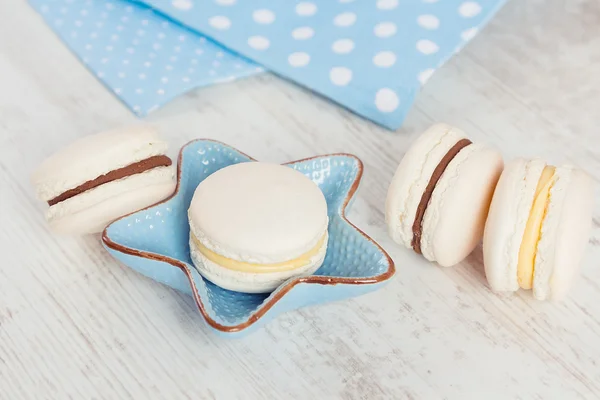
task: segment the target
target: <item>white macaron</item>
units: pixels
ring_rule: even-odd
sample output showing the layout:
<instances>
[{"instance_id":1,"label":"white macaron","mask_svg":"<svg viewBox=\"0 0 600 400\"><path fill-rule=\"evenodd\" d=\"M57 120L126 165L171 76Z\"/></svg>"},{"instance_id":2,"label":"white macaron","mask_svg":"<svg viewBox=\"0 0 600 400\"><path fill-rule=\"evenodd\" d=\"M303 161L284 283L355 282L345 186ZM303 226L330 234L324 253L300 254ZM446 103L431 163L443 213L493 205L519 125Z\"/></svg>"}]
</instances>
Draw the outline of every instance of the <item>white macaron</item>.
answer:
<instances>
[{"instance_id":1,"label":"white macaron","mask_svg":"<svg viewBox=\"0 0 600 400\"><path fill-rule=\"evenodd\" d=\"M472 143L462 131L446 124L435 124L417 138L405 154L396 171L388 190L385 208L385 216L390 236L398 243L410 248L442 266L451 266L463 260L476 246L481 240L488 210L495 186L503 168L503 161L499 152L481 144Z\"/></svg>"},{"instance_id":2,"label":"white macaron","mask_svg":"<svg viewBox=\"0 0 600 400\"><path fill-rule=\"evenodd\" d=\"M491 205L485 229L483 250L486 276L491 288L496 292L515 291L520 288L533 289L533 296L540 300L550 299L557 300L563 299L578 274L583 254L590 234L593 203L593 186L591 178L583 171L571 166L552 167L539 159L528 160L516 159L508 164L499 181Z\"/></svg>"},{"instance_id":3,"label":"white macaron","mask_svg":"<svg viewBox=\"0 0 600 400\"><path fill-rule=\"evenodd\" d=\"M316 184L303 174L289 167L261 162L245 162L224 168L207 177L196 189L188 211L190 227L190 252L193 263L204 277L217 285L229 290L251 293L271 292L289 278L311 275L322 265L326 252L328 240L328 222L327 205L324 195Z\"/></svg>"},{"instance_id":4,"label":"white macaron","mask_svg":"<svg viewBox=\"0 0 600 400\"><path fill-rule=\"evenodd\" d=\"M84 234L101 232L109 223L122 216L151 205L173 194L176 184L176 170L169 157L165 155L168 145L164 141L160 140L156 131L144 125L122 129L118 129L84 137L55 153L43 162L33 174L31 180L39 199L50 204L46 216L52 231L64 234Z\"/></svg>"}]
</instances>

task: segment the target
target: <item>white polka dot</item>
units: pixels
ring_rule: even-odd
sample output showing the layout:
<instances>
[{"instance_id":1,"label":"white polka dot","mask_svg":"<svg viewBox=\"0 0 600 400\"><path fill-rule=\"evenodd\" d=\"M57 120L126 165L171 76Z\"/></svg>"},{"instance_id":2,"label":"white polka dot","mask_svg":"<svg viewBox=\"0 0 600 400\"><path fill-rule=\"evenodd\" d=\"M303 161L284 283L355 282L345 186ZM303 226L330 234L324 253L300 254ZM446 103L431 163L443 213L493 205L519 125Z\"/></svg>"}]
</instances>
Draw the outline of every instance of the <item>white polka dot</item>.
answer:
<instances>
[{"instance_id":1,"label":"white polka dot","mask_svg":"<svg viewBox=\"0 0 600 400\"><path fill-rule=\"evenodd\" d=\"M182 81L188 83L186 82L190 82L190 78L186 76L182 78Z\"/></svg>"},{"instance_id":2,"label":"white polka dot","mask_svg":"<svg viewBox=\"0 0 600 400\"><path fill-rule=\"evenodd\" d=\"M143 94L144 92L145 91L141 88L138 88L134 91L138 94Z\"/></svg>"},{"instance_id":3,"label":"white polka dot","mask_svg":"<svg viewBox=\"0 0 600 400\"><path fill-rule=\"evenodd\" d=\"M310 27L301 27L294 29L292 32L292 37L297 40L303 40L311 38L314 34L314 30Z\"/></svg>"},{"instance_id":4,"label":"white polka dot","mask_svg":"<svg viewBox=\"0 0 600 400\"><path fill-rule=\"evenodd\" d=\"M417 20L418 24L422 27L426 29L437 29L439 26L440 22L438 18L434 15L428 14L424 15L420 15Z\"/></svg>"},{"instance_id":5,"label":"white polka dot","mask_svg":"<svg viewBox=\"0 0 600 400\"><path fill-rule=\"evenodd\" d=\"M344 86L348 84L352 79L352 71L345 67L335 67L330 70L330 79L332 83L338 86Z\"/></svg>"},{"instance_id":6,"label":"white polka dot","mask_svg":"<svg viewBox=\"0 0 600 400\"><path fill-rule=\"evenodd\" d=\"M467 1L469 2L465 2L460 5L459 10L460 15L466 18L470 18L475 16L479 14L481 11L481 7L477 2L471 1Z\"/></svg>"},{"instance_id":7,"label":"white polka dot","mask_svg":"<svg viewBox=\"0 0 600 400\"><path fill-rule=\"evenodd\" d=\"M426 55L434 54L435 53L439 50L439 46L434 42L426 39L422 39L422 40L417 41L416 46L417 50L422 53Z\"/></svg>"},{"instance_id":8,"label":"white polka dot","mask_svg":"<svg viewBox=\"0 0 600 400\"><path fill-rule=\"evenodd\" d=\"M373 62L376 66L385 68L394 65L396 61L396 56L393 52L389 51L384 51L377 53L373 58Z\"/></svg>"},{"instance_id":9,"label":"white polka dot","mask_svg":"<svg viewBox=\"0 0 600 400\"><path fill-rule=\"evenodd\" d=\"M310 2L301 2L296 5L295 10L298 15L303 16L311 16L315 14L317 10L317 8L315 4Z\"/></svg>"},{"instance_id":10,"label":"white polka dot","mask_svg":"<svg viewBox=\"0 0 600 400\"><path fill-rule=\"evenodd\" d=\"M256 23L263 24L271 24L275 19L275 15L271 10L265 9L261 9L253 12L253 18Z\"/></svg>"},{"instance_id":11,"label":"white polka dot","mask_svg":"<svg viewBox=\"0 0 600 400\"><path fill-rule=\"evenodd\" d=\"M340 39L335 41L332 45L332 49L335 53L342 54L346 54L350 52L354 49L354 42L350 39Z\"/></svg>"},{"instance_id":12,"label":"white polka dot","mask_svg":"<svg viewBox=\"0 0 600 400\"><path fill-rule=\"evenodd\" d=\"M168 83L168 78L166 77L162 77L161 80L162 83Z\"/></svg>"},{"instance_id":13,"label":"white polka dot","mask_svg":"<svg viewBox=\"0 0 600 400\"><path fill-rule=\"evenodd\" d=\"M220 66L220 62L216 60L215 59L212 63L213 67L219 68L218 67Z\"/></svg>"},{"instance_id":14,"label":"white polka dot","mask_svg":"<svg viewBox=\"0 0 600 400\"><path fill-rule=\"evenodd\" d=\"M379 90L376 94L375 99L375 104L378 109L382 112L388 113L396 110L399 104L399 100L398 97L394 91L388 88L384 88Z\"/></svg>"},{"instance_id":15,"label":"white polka dot","mask_svg":"<svg viewBox=\"0 0 600 400\"><path fill-rule=\"evenodd\" d=\"M382 10L390 10L396 8L398 5L398 0L380 0L378 1L377 2L377 8L381 9Z\"/></svg>"},{"instance_id":16,"label":"white polka dot","mask_svg":"<svg viewBox=\"0 0 600 400\"><path fill-rule=\"evenodd\" d=\"M341 27L345 27L353 25L356 21L357 17L355 13L350 12L346 12L336 16L333 21L335 25Z\"/></svg>"},{"instance_id":17,"label":"white polka dot","mask_svg":"<svg viewBox=\"0 0 600 400\"><path fill-rule=\"evenodd\" d=\"M425 3L435 3L439 0L421 0Z\"/></svg>"},{"instance_id":18,"label":"white polka dot","mask_svg":"<svg viewBox=\"0 0 600 400\"><path fill-rule=\"evenodd\" d=\"M466 30L461 33L461 37L464 41L468 41L475 37L478 32L478 28L474 27Z\"/></svg>"},{"instance_id":19,"label":"white polka dot","mask_svg":"<svg viewBox=\"0 0 600 400\"><path fill-rule=\"evenodd\" d=\"M225 30L230 28L231 24L231 23L230 19L224 16L214 16L209 19L209 23L213 28L221 30Z\"/></svg>"},{"instance_id":20,"label":"white polka dot","mask_svg":"<svg viewBox=\"0 0 600 400\"><path fill-rule=\"evenodd\" d=\"M143 80L146 79L146 75L143 73L142 73L138 75L139 79Z\"/></svg>"},{"instance_id":21,"label":"white polka dot","mask_svg":"<svg viewBox=\"0 0 600 400\"><path fill-rule=\"evenodd\" d=\"M126 76L127 75L123 72L120 72L117 74L119 78L125 78Z\"/></svg>"},{"instance_id":22,"label":"white polka dot","mask_svg":"<svg viewBox=\"0 0 600 400\"><path fill-rule=\"evenodd\" d=\"M147 61L145 63L144 61L144 66L148 68L152 66L151 62Z\"/></svg>"},{"instance_id":23,"label":"white polka dot","mask_svg":"<svg viewBox=\"0 0 600 400\"><path fill-rule=\"evenodd\" d=\"M397 30L396 25L392 22L382 22L378 24L374 27L374 32L377 37L384 38L389 37L395 35L395 34Z\"/></svg>"},{"instance_id":24,"label":"white polka dot","mask_svg":"<svg viewBox=\"0 0 600 400\"><path fill-rule=\"evenodd\" d=\"M165 93L164 89L158 89L157 92L157 94L162 95L166 94Z\"/></svg>"},{"instance_id":25,"label":"white polka dot","mask_svg":"<svg viewBox=\"0 0 600 400\"><path fill-rule=\"evenodd\" d=\"M419 82L423 85L428 81L435 71L435 70L431 68L422 71L419 73L418 78Z\"/></svg>"},{"instance_id":26,"label":"white polka dot","mask_svg":"<svg viewBox=\"0 0 600 400\"><path fill-rule=\"evenodd\" d=\"M99 72L98 71L97 76L100 78L104 77L104 73L103 72Z\"/></svg>"},{"instance_id":27,"label":"white polka dot","mask_svg":"<svg viewBox=\"0 0 600 400\"><path fill-rule=\"evenodd\" d=\"M234 5L236 2L236 0L216 0L216 3L222 6L227 6Z\"/></svg>"},{"instance_id":28,"label":"white polka dot","mask_svg":"<svg viewBox=\"0 0 600 400\"><path fill-rule=\"evenodd\" d=\"M248 45L253 48L257 50L264 50L270 47L270 42L266 37L262 36L252 36L248 38Z\"/></svg>"},{"instance_id":29,"label":"white polka dot","mask_svg":"<svg viewBox=\"0 0 600 400\"><path fill-rule=\"evenodd\" d=\"M190 0L173 0L172 2L172 6L180 10L184 10L185 11L190 10L193 6L193 2Z\"/></svg>"},{"instance_id":30,"label":"white polka dot","mask_svg":"<svg viewBox=\"0 0 600 400\"><path fill-rule=\"evenodd\" d=\"M118 88L115 88L114 91L117 95L118 94L122 93L122 89Z\"/></svg>"},{"instance_id":31,"label":"white polka dot","mask_svg":"<svg viewBox=\"0 0 600 400\"><path fill-rule=\"evenodd\" d=\"M302 67L307 65L310 61L310 55L306 53L302 52L296 52L289 55L288 60L289 64L294 67Z\"/></svg>"}]
</instances>

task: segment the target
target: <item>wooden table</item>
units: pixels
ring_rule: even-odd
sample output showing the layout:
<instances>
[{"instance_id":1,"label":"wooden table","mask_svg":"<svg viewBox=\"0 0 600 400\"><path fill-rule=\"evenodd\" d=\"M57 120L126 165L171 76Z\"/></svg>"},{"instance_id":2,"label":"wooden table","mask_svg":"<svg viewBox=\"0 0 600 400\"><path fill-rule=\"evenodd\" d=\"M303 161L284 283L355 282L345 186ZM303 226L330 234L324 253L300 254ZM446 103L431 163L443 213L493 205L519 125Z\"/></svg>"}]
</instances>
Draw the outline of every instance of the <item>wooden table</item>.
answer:
<instances>
[{"instance_id":1,"label":"wooden table","mask_svg":"<svg viewBox=\"0 0 600 400\"><path fill-rule=\"evenodd\" d=\"M456 268L438 268L388 239L382 210L389 180L409 143L432 122L444 121L461 127L475 139L498 147L508 159L518 156L541 156L554 163L574 162L600 181L600 8L597 0L511 1L469 46L435 74L419 96L402 129L392 134L290 83L269 75L194 91L148 117L172 143L172 154L187 140L202 137L222 140L261 160L278 162L331 152L352 152L366 163L362 187L349 218L387 249L397 264L397 277L383 290L351 300L289 312L248 337L237 340L222 339L208 331L191 299L137 274L113 260L100 246L98 237L60 237L50 234L43 219L44 205L35 199L28 177L42 159L77 137L135 122L134 116L82 66L23 0L0 1L0 251L0 399L288 399L599 399L600 395L600 213L597 207L582 277L567 300L561 304L538 303L526 292L503 296L491 293L484 277L481 248Z\"/></svg>"}]
</instances>

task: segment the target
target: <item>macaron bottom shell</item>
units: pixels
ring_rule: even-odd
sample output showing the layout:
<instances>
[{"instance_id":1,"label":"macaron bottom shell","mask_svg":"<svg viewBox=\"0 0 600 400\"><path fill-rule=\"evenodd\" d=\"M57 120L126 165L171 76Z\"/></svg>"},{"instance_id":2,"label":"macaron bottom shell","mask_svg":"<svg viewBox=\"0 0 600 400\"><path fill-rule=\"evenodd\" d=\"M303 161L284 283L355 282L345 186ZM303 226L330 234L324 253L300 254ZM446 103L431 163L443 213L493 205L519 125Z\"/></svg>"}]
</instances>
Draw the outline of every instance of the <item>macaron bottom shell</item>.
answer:
<instances>
[{"instance_id":1,"label":"macaron bottom shell","mask_svg":"<svg viewBox=\"0 0 600 400\"><path fill-rule=\"evenodd\" d=\"M211 260L201 252L197 245L192 233L190 231L190 254L194 265L200 274L205 278L218 286L228 290L247 293L267 293L273 291L284 282L291 278L307 276L311 275L321 267L325 258L328 241L328 235L326 234L318 249L306 264L300 267L291 269L285 268L281 271L269 272L264 272L260 271L261 265L257 265L256 271L241 271L225 267Z\"/></svg>"},{"instance_id":2,"label":"macaron bottom shell","mask_svg":"<svg viewBox=\"0 0 600 400\"><path fill-rule=\"evenodd\" d=\"M135 175L103 185L50 207L46 215L50 228L57 234L88 234L99 233L111 222L122 216L154 204L170 196L176 188L175 171L173 167L167 167Z\"/></svg>"}]
</instances>

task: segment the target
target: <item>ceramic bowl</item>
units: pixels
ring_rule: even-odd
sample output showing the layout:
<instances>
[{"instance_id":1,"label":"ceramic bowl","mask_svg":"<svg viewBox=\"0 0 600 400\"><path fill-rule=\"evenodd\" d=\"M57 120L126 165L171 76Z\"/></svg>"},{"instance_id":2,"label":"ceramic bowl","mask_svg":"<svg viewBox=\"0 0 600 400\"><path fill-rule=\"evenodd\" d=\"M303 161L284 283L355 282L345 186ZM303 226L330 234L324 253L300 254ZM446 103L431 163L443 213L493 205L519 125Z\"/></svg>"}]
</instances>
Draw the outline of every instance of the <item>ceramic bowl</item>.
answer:
<instances>
[{"instance_id":1,"label":"ceramic bowl","mask_svg":"<svg viewBox=\"0 0 600 400\"><path fill-rule=\"evenodd\" d=\"M392 259L378 244L345 219L345 212L357 189L362 175L362 163L357 157L347 154L325 155L284 164L303 173L319 185L327 200L329 219L329 244L323 265L312 276L289 279L270 294L247 294L225 290L204 279L194 267L189 255L189 231L187 211L196 187L207 176L228 165L255 160L250 157L224 144L209 140L196 140L184 146L179 154L177 190L168 200L121 218L107 226L102 235L103 245L113 257L147 277L193 296L201 314L212 329L228 336L246 333L283 312L301 307L360 295L379 288L392 277L395 271Z\"/></svg>"}]
</instances>

